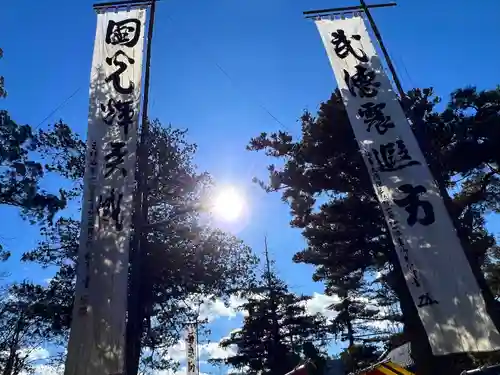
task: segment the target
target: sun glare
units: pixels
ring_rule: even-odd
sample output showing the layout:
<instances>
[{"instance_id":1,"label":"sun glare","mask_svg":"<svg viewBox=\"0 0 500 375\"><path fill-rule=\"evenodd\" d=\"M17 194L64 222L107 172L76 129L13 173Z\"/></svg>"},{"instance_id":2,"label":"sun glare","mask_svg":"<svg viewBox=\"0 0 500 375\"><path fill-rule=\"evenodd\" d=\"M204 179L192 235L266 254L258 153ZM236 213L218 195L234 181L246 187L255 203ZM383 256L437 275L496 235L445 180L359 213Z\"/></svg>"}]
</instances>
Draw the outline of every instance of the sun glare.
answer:
<instances>
[{"instance_id":1,"label":"sun glare","mask_svg":"<svg viewBox=\"0 0 500 375\"><path fill-rule=\"evenodd\" d=\"M222 219L226 221L235 221L241 217L244 209L244 199L240 193L233 187L227 187L220 190L218 194L216 195L214 203L214 212L217 217Z\"/></svg>"}]
</instances>

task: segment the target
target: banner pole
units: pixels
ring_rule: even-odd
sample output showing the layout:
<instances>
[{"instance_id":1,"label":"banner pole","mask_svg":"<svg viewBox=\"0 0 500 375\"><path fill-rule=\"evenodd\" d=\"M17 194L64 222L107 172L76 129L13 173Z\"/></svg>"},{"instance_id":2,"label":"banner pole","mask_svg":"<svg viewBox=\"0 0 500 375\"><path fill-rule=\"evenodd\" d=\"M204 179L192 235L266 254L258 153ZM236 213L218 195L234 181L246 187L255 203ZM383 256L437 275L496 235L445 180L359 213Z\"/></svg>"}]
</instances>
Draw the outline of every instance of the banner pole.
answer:
<instances>
[{"instance_id":1,"label":"banner pole","mask_svg":"<svg viewBox=\"0 0 500 375\"><path fill-rule=\"evenodd\" d=\"M391 254L391 257L395 258L392 263L397 273L397 283L403 282L400 292L400 296L404 305L404 310L407 315L406 324L411 342L411 352L415 360L415 364L418 370L425 374L431 374L435 373L436 367L434 360L434 356L424 327L420 320L417 309L414 303L409 290L404 284L404 275L399 262L395 254ZM406 94L402 86L401 82L384 43L381 34L375 21L369 9L366 4L365 0L360 0L361 7L365 14L387 64L392 77L398 91L403 108L406 110ZM412 341L411 336L414 336Z\"/></svg>"},{"instance_id":2,"label":"banner pole","mask_svg":"<svg viewBox=\"0 0 500 375\"><path fill-rule=\"evenodd\" d=\"M412 345L412 351L415 355L415 362L422 373L433 373L437 368L444 367L447 358L440 357L439 359L432 354L427 337L419 318L415 307L408 290L404 287L397 287L400 289L401 297L409 297L408 303L402 303L402 307L406 304L405 312L411 315L404 320L413 320L416 316L416 321L411 322L411 326L408 332L416 345ZM455 228L459 240L465 252L473 273L477 281L493 323L497 328L500 327L498 315L493 306L493 296L487 285L483 275L476 261L471 254L469 243L466 239L467 235L462 228L452 208L453 202L443 182L438 175L435 178L437 186L446 208ZM409 108L406 95L402 87L401 83L384 44L379 30L368 8L391 6L395 4L366 5L365 0L360 0L361 6L356 9L364 11L383 54L401 99L401 104L404 110L408 112ZM429 142L425 134L423 119L417 114L412 112L406 114L414 123L414 133L420 147L424 153L429 150L430 146ZM396 268L396 277L404 281L402 271L396 258L393 263ZM304 14L324 13L333 10L314 11L304 12ZM348 8L336 8L334 12L343 12ZM355 11L354 7L349 7L349 11ZM431 171L434 169L429 163ZM312 18L315 16L309 16L306 18ZM433 173L435 177L437 173Z\"/></svg>"},{"instance_id":3,"label":"banner pole","mask_svg":"<svg viewBox=\"0 0 500 375\"><path fill-rule=\"evenodd\" d=\"M362 10L363 10L367 17L369 23L372 29L380 47L385 59L392 76L394 82L399 93L402 102L406 96L406 95L401 84L401 82L398 76L391 59L385 46L378 28L372 16L370 11L365 2L365 0L360 0Z\"/></svg>"},{"instance_id":4,"label":"banner pole","mask_svg":"<svg viewBox=\"0 0 500 375\"><path fill-rule=\"evenodd\" d=\"M433 174L435 181L448 213L452 221L473 273L480 287L491 317L497 329L500 328L500 319L497 312L493 295L476 260L473 256L470 246L461 224L458 220L457 216L453 214L453 202L439 174L432 165L432 163L428 161L429 166ZM360 0L361 6L366 15L375 36L378 42L399 93L403 109L406 111L408 116L414 124L414 133L421 149L424 153L424 155L429 153L431 146L428 138L425 133L425 126L422 117L410 110L406 95L403 89L397 73L385 46L378 28L365 1L366 0Z\"/></svg>"},{"instance_id":5,"label":"banner pole","mask_svg":"<svg viewBox=\"0 0 500 375\"><path fill-rule=\"evenodd\" d=\"M142 251L146 241L144 230L147 223L148 209L147 194L148 164L149 122L148 113L150 89L150 75L152 47L152 41L154 28L156 5L156 0L150 0L150 13L146 49L146 55L144 79L144 90L142 114L141 123L142 121L140 141L138 148L138 159L137 182L136 200L134 214L134 233L131 244L130 279L128 306L128 317L126 325L126 357L125 362L127 375L135 375L138 371L141 349L141 341L144 313L143 315L144 307L141 301L141 287Z\"/></svg>"}]
</instances>

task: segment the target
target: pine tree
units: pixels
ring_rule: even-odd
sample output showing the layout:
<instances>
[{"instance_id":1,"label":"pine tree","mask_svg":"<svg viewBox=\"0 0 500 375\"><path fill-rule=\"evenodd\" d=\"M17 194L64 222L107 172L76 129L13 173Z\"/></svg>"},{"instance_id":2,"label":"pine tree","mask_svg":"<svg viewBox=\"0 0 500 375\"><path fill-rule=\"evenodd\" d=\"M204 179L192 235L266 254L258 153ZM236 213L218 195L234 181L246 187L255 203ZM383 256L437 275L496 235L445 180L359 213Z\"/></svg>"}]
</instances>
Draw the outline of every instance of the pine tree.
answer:
<instances>
[{"instance_id":1,"label":"pine tree","mask_svg":"<svg viewBox=\"0 0 500 375\"><path fill-rule=\"evenodd\" d=\"M49 289L26 282L9 286L1 297L0 304L0 367L3 375L17 375L31 371L33 366L33 361L31 354L35 351L47 346L59 344L62 332L56 325L52 324L55 313L54 308L57 309Z\"/></svg>"},{"instance_id":2,"label":"pine tree","mask_svg":"<svg viewBox=\"0 0 500 375\"><path fill-rule=\"evenodd\" d=\"M246 374L285 374L291 370L300 363L302 348L305 343L324 343L326 338L325 319L319 315L311 315L307 313L305 305L309 297L297 295L289 291L287 286L276 274L271 268L266 247L266 270L262 273L260 281L244 294L248 301L240 307L246 314L242 329L234 332L219 345L224 348L233 347L237 350L235 355L222 360L213 360L214 363L223 363L241 371L245 369Z\"/></svg>"},{"instance_id":3,"label":"pine tree","mask_svg":"<svg viewBox=\"0 0 500 375\"><path fill-rule=\"evenodd\" d=\"M143 363L152 370L165 370L173 365L166 354L169 347L177 342L186 322L194 320L196 313L187 302L194 296L203 295L207 298L228 300L230 295L247 286L253 279L253 269L256 259L250 248L236 238L201 222L200 217L205 211L204 202L210 198L213 182L209 174L197 172L193 160L197 146L188 142L185 131L170 127L163 127L157 120L151 123L151 146L149 150L149 162L152 173L148 180L148 197L149 203L148 224L145 228L147 241L142 251L139 300L140 314L138 321L140 328L137 346L143 354ZM70 324L75 282L75 264L78 251L80 224L78 220L62 217L53 224L42 227L42 240L36 248L24 254L23 260L36 262L46 267L55 266L58 270L48 286L58 307L48 319L67 330ZM129 356L137 370L139 367L139 357Z\"/></svg>"},{"instance_id":4,"label":"pine tree","mask_svg":"<svg viewBox=\"0 0 500 375\"><path fill-rule=\"evenodd\" d=\"M39 223L52 223L55 214L65 208L69 199L75 196L76 191L72 189L60 189L56 192L48 192L40 186L46 174L56 174L63 178L75 179L80 178L83 174L85 144L81 140L78 135L72 132L69 126L61 121L45 129L35 129L29 125L21 125L14 121L6 110L0 110L0 207L4 206L14 207L18 209L23 218L28 219L32 224ZM4 79L0 76L0 98L5 97ZM8 257L9 253L4 249L1 257ZM0 48L0 59L3 54Z\"/></svg>"},{"instance_id":5,"label":"pine tree","mask_svg":"<svg viewBox=\"0 0 500 375\"><path fill-rule=\"evenodd\" d=\"M302 117L302 136L296 140L288 133L281 131L270 134L263 133L250 141L248 148L255 151L263 150L267 155L277 159L282 167L269 166L270 183L259 182L268 192L279 191L283 200L289 204L293 218L291 225L300 228L307 241L307 247L293 256L296 262L315 265L314 281L324 281L326 293L333 294L338 287L355 295L363 295L359 281L372 282L380 271L389 270L385 277L385 285L380 284L376 290L388 286L394 291L401 305L405 327L409 328L418 317L410 316L407 307L413 304L408 298L404 282L397 270L399 266L390 236L352 130L339 91L321 106L316 117L306 111ZM438 102L430 89L414 90L409 93L409 109L415 122L423 127L416 130L422 143L427 145L424 152L430 168L440 185L452 193L450 212L459 224L458 228L467 245L467 251L473 261L483 265L485 259L492 263L488 275L493 281L497 262L492 252L495 248L495 238L484 228L484 215L491 212L499 212L499 154L494 152L500 145L500 89L478 92L473 87L452 93L450 102L444 111L439 113L433 108Z\"/></svg>"}]
</instances>

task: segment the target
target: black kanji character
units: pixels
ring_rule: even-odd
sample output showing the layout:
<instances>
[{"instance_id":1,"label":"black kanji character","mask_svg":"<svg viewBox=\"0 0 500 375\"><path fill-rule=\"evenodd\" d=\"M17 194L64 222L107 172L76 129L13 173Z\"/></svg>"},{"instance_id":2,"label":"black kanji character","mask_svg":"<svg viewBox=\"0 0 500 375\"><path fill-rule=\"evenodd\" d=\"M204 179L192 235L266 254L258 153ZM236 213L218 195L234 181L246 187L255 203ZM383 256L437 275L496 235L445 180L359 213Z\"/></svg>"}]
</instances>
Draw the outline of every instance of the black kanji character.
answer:
<instances>
[{"instance_id":1,"label":"black kanji character","mask_svg":"<svg viewBox=\"0 0 500 375\"><path fill-rule=\"evenodd\" d=\"M339 58L343 59L349 55L349 53L356 57L360 61L365 63L369 61L368 57L364 51L360 49L361 54L357 54L352 46L350 41L345 34L344 30L338 29L337 31L332 33L331 36L334 38L330 41L333 44L335 53ZM351 38L359 42L361 38L359 35L352 35Z\"/></svg>"},{"instance_id":2,"label":"black kanji character","mask_svg":"<svg viewBox=\"0 0 500 375\"><path fill-rule=\"evenodd\" d=\"M418 297L419 301L418 305L416 305L420 308L427 306L433 305L435 304L439 304L439 302L431 297L430 293L427 293L423 294Z\"/></svg>"},{"instance_id":3,"label":"black kanji character","mask_svg":"<svg viewBox=\"0 0 500 375\"><path fill-rule=\"evenodd\" d=\"M90 267L91 255L88 251L84 256L86 269L86 274L85 278L84 283L85 288L87 289L89 288L90 278Z\"/></svg>"},{"instance_id":4,"label":"black kanji character","mask_svg":"<svg viewBox=\"0 0 500 375\"><path fill-rule=\"evenodd\" d=\"M124 163L123 157L127 155L127 150L121 150L127 145L123 142L110 142L111 150L108 154L105 155L105 159L106 163L105 166L107 170L104 177L108 178L118 167ZM127 177L127 171L122 165L121 170L123 177Z\"/></svg>"},{"instance_id":5,"label":"black kanji character","mask_svg":"<svg viewBox=\"0 0 500 375\"><path fill-rule=\"evenodd\" d=\"M126 101L116 100L112 98L108 100L107 105L101 103L100 107L103 113L103 121L108 125L113 125L116 119L116 124L123 128L125 137L128 137L128 132L129 128L133 123L135 112L132 106L134 101Z\"/></svg>"},{"instance_id":6,"label":"black kanji character","mask_svg":"<svg viewBox=\"0 0 500 375\"><path fill-rule=\"evenodd\" d=\"M141 24L139 20L135 18L132 18L116 22L112 20L109 21L106 33L105 42L112 45L123 45L129 47L134 47L137 43L139 39L140 35L141 28Z\"/></svg>"},{"instance_id":7,"label":"black kanji character","mask_svg":"<svg viewBox=\"0 0 500 375\"><path fill-rule=\"evenodd\" d=\"M114 187L111 191L109 195L105 198L101 195L99 197L99 216L102 220L107 222L111 219L115 222L115 226L116 230L121 231L123 228L123 220L120 220L121 204L123 197L122 193L116 195Z\"/></svg>"},{"instance_id":8,"label":"black kanji character","mask_svg":"<svg viewBox=\"0 0 500 375\"><path fill-rule=\"evenodd\" d=\"M353 89L357 88L360 97L366 97L370 98L375 97L378 93L378 89L381 85L380 82L374 82L376 75L374 71L368 71L368 69L360 65L356 65L356 72L352 77L344 68L344 78L345 82L348 87L351 94L355 97L357 96L356 91Z\"/></svg>"},{"instance_id":9,"label":"black kanji character","mask_svg":"<svg viewBox=\"0 0 500 375\"><path fill-rule=\"evenodd\" d=\"M415 187L410 184L404 184L397 188L402 192L408 195L404 198L400 199L394 199L395 204L400 207L404 207L409 214L407 221L408 225L413 226L415 225L417 221L422 225L427 226L435 222L435 216L433 207L431 203L427 201L421 201L419 198L419 194L426 193L427 191L425 187L420 185L415 186ZM418 218L419 206L424 210L424 218Z\"/></svg>"},{"instance_id":10,"label":"black kanji character","mask_svg":"<svg viewBox=\"0 0 500 375\"><path fill-rule=\"evenodd\" d=\"M194 363L190 362L189 364L188 362L188 369L189 373L194 373L196 371L196 367Z\"/></svg>"},{"instance_id":11,"label":"black kanji character","mask_svg":"<svg viewBox=\"0 0 500 375\"><path fill-rule=\"evenodd\" d=\"M410 267L410 269L412 280L415 286L419 288L421 287L421 285L419 281L418 275L418 271L415 269L413 264L411 264Z\"/></svg>"},{"instance_id":12,"label":"black kanji character","mask_svg":"<svg viewBox=\"0 0 500 375\"><path fill-rule=\"evenodd\" d=\"M362 105L358 111L358 115L362 118L364 118L364 122L367 126L367 131L370 132L372 127L374 127L380 135L385 134L390 128L394 128L395 126L390 117L385 115L382 110L385 109L386 105L385 103L380 103L376 104L372 102L369 102Z\"/></svg>"},{"instance_id":13,"label":"black kanji character","mask_svg":"<svg viewBox=\"0 0 500 375\"><path fill-rule=\"evenodd\" d=\"M421 163L415 160L409 155L408 150L406 146L402 140L397 140L395 143L391 142L384 144L380 145L379 150L373 149L373 153L377 162L379 166L379 170L383 172L394 171L400 170L410 166L421 165ZM398 151L396 155L396 153L396 146Z\"/></svg>"},{"instance_id":14,"label":"black kanji character","mask_svg":"<svg viewBox=\"0 0 500 375\"><path fill-rule=\"evenodd\" d=\"M114 89L121 94L131 94L135 88L135 84L131 81L129 83L129 87L125 87L121 86L121 74L125 72L128 66L126 62L119 60L120 56L124 56L129 64L134 64L135 60L127 56L123 51L119 50L111 57L106 57L106 62L109 66L113 65L117 67L117 70L104 79L106 83L112 81Z\"/></svg>"}]
</instances>

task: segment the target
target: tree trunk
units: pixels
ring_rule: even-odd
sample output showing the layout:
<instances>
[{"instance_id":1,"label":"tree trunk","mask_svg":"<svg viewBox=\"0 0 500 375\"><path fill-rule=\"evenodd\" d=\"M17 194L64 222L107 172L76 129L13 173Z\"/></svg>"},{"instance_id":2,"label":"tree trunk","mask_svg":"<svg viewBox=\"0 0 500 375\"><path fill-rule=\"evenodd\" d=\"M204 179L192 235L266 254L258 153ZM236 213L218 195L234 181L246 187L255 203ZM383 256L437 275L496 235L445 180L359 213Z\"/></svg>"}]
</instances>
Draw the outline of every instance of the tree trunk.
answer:
<instances>
[{"instance_id":1,"label":"tree trunk","mask_svg":"<svg viewBox=\"0 0 500 375\"><path fill-rule=\"evenodd\" d=\"M471 368L472 364L470 356L464 353L437 357L433 355L427 336L408 288L394 247L389 256L394 268L392 286L399 298L403 316L404 330L411 342L412 355L415 361L417 373L423 375L448 374L460 374L462 370ZM435 180L443 200L472 269L474 275L482 291L487 307L496 326L499 327L498 313L495 309L494 299L487 285L481 270L469 248L469 244L457 218L452 209L453 203L451 198L446 189L444 182L438 173L439 169L434 165L431 159L426 159ZM414 123L414 134L423 153L427 157L430 149L429 141L422 118L422 114L408 108L407 103L401 103L407 111L408 116Z\"/></svg>"},{"instance_id":2,"label":"tree trunk","mask_svg":"<svg viewBox=\"0 0 500 375\"><path fill-rule=\"evenodd\" d=\"M16 325L14 334L9 346L9 355L6 361L5 367L2 375L12 375L19 345L19 336L22 329L23 319L22 313L18 320Z\"/></svg>"},{"instance_id":3,"label":"tree trunk","mask_svg":"<svg viewBox=\"0 0 500 375\"><path fill-rule=\"evenodd\" d=\"M417 374L422 375L434 375L439 373L435 369L434 357L426 333L422 324L412 297L406 285L406 281L394 248L389 256L393 269L389 283L398 297L402 311L404 330L405 335L410 339L411 345L411 353L416 365Z\"/></svg>"},{"instance_id":4,"label":"tree trunk","mask_svg":"<svg viewBox=\"0 0 500 375\"><path fill-rule=\"evenodd\" d=\"M142 338L144 331L144 323L146 316L146 311L151 311L146 307L151 305L151 298L152 286L147 283L143 283L140 279L137 288L136 296L130 296L128 305L129 317L126 328L126 358L125 362L126 366L126 375L137 375L139 370L140 359L142 348Z\"/></svg>"},{"instance_id":5,"label":"tree trunk","mask_svg":"<svg viewBox=\"0 0 500 375\"><path fill-rule=\"evenodd\" d=\"M346 298L344 307L345 309L346 317L347 335L349 343L349 348L350 348L355 345L354 330L352 323L352 320L349 312L350 300Z\"/></svg>"}]
</instances>

